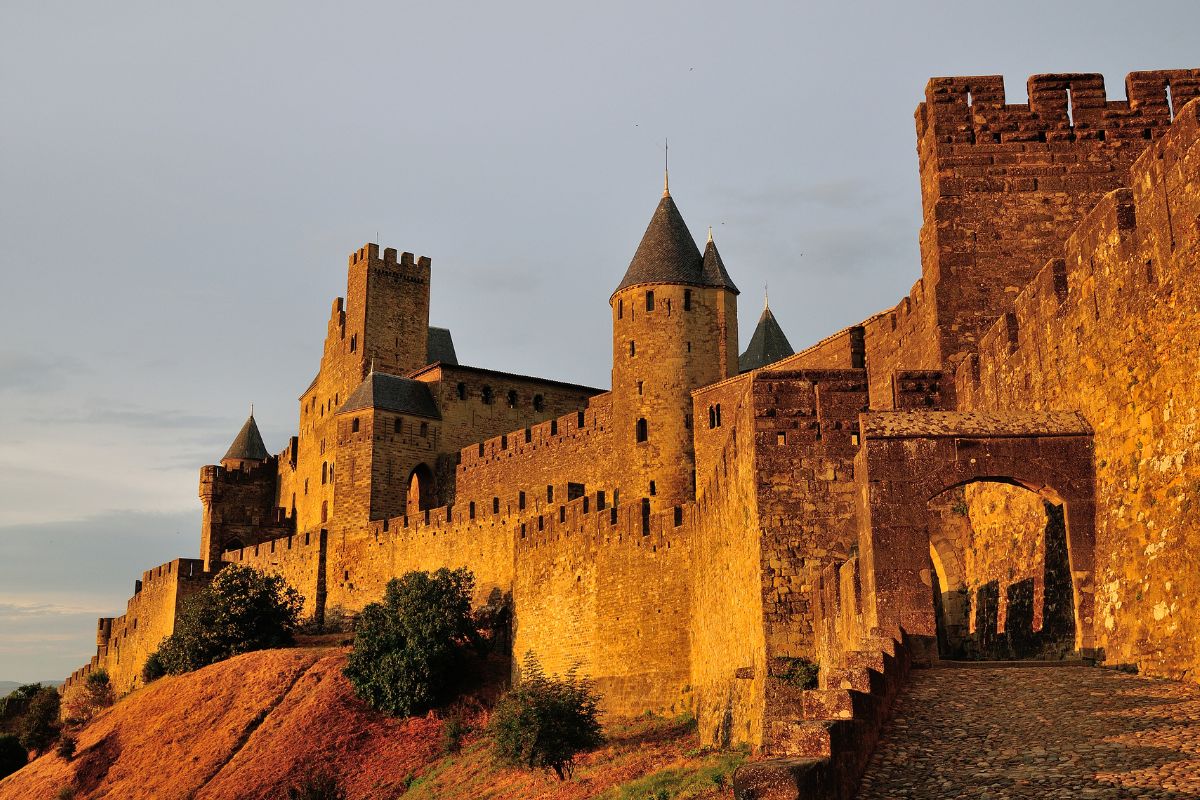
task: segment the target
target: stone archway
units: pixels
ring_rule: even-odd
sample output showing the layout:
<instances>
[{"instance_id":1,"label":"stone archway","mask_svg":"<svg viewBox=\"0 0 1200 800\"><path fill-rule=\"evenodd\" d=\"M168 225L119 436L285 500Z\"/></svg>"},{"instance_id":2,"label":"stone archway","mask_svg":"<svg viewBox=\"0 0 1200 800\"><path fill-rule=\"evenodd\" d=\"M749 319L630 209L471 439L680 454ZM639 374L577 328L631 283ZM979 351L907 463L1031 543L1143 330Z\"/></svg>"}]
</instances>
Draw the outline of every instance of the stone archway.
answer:
<instances>
[{"instance_id":1,"label":"stone archway","mask_svg":"<svg viewBox=\"0 0 1200 800\"><path fill-rule=\"evenodd\" d=\"M411 471L406 485L407 489L406 514L410 517L415 517L422 512L433 508L436 504L436 495L433 472L427 464L420 463Z\"/></svg>"},{"instance_id":2,"label":"stone archway","mask_svg":"<svg viewBox=\"0 0 1200 800\"><path fill-rule=\"evenodd\" d=\"M942 412L880 412L861 415L860 424L862 443L856 457L855 476L858 492L859 549L863 570L864 615L870 627L897 633L902 629L912 639L915 657L922 661L936 660L936 621L933 603L927 501L954 487L978 481L1008 482L1024 487L1064 508L1075 617L1075 649L1082 654L1093 655L1095 487L1092 433L1082 417L1074 413L1028 413L994 414Z\"/></svg>"}]
</instances>

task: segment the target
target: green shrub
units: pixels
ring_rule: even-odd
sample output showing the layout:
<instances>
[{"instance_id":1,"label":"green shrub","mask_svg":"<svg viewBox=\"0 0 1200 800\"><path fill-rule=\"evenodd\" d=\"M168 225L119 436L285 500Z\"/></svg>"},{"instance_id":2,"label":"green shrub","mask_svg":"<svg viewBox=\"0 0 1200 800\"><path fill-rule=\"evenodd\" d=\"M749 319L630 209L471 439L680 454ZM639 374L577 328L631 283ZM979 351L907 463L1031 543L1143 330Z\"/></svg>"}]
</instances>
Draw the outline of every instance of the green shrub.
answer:
<instances>
[{"instance_id":1,"label":"green shrub","mask_svg":"<svg viewBox=\"0 0 1200 800\"><path fill-rule=\"evenodd\" d=\"M279 576L235 563L224 567L204 590L186 599L176 620L174 632L164 640L157 653L165 672L172 674L185 673L241 653L292 644L304 599Z\"/></svg>"},{"instance_id":2,"label":"green shrub","mask_svg":"<svg viewBox=\"0 0 1200 800\"><path fill-rule=\"evenodd\" d=\"M10 735L0 735L0 779L12 774L26 765L28 758L27 750L20 742L17 736Z\"/></svg>"},{"instance_id":3,"label":"green shrub","mask_svg":"<svg viewBox=\"0 0 1200 800\"><path fill-rule=\"evenodd\" d=\"M142 673L143 682L148 685L166 674L166 668L158 651L155 651L148 657L146 662L143 666Z\"/></svg>"},{"instance_id":4,"label":"green shrub","mask_svg":"<svg viewBox=\"0 0 1200 800\"><path fill-rule=\"evenodd\" d=\"M59 756L67 761L71 761L74 757L77 747L77 741L75 737L64 733L60 737L56 746L56 751Z\"/></svg>"},{"instance_id":5,"label":"green shrub","mask_svg":"<svg viewBox=\"0 0 1200 800\"><path fill-rule=\"evenodd\" d=\"M327 773L319 773L302 781L299 785L287 788L287 800L345 800L346 794L335 777Z\"/></svg>"},{"instance_id":6,"label":"green shrub","mask_svg":"<svg viewBox=\"0 0 1200 800\"><path fill-rule=\"evenodd\" d=\"M579 679L573 667L563 679L548 677L532 653L527 653L523 662L521 684L501 699L493 713L491 728L496 759L506 765L553 770L561 781L572 775L575 755L594 748L604 742L598 719L598 698L589 679Z\"/></svg>"},{"instance_id":7,"label":"green shrub","mask_svg":"<svg viewBox=\"0 0 1200 800\"><path fill-rule=\"evenodd\" d=\"M434 573L412 572L388 582L382 602L368 604L357 619L353 649L344 672L360 698L373 707L395 715L404 716L424 712L447 699L469 656L468 650L479 638L471 617L470 600L474 582L472 574L466 569L450 570L443 568Z\"/></svg>"},{"instance_id":8,"label":"green shrub","mask_svg":"<svg viewBox=\"0 0 1200 800\"><path fill-rule=\"evenodd\" d=\"M45 752L58 738L60 729L59 719L61 698L57 690L51 687L46 687L39 690L37 694L30 700L28 708L19 725L19 736L21 745L39 755Z\"/></svg>"},{"instance_id":9,"label":"green shrub","mask_svg":"<svg viewBox=\"0 0 1200 800\"><path fill-rule=\"evenodd\" d=\"M115 696L108 673L102 668L89 673L82 685L75 685L65 692L62 698L61 716L68 724L77 725L90 721L95 715L115 702Z\"/></svg>"},{"instance_id":10,"label":"green shrub","mask_svg":"<svg viewBox=\"0 0 1200 800\"><path fill-rule=\"evenodd\" d=\"M55 800L75 800L76 794L74 789L70 787L63 787L55 794Z\"/></svg>"},{"instance_id":11,"label":"green shrub","mask_svg":"<svg viewBox=\"0 0 1200 800\"><path fill-rule=\"evenodd\" d=\"M784 671L776 677L790 685L802 689L816 689L819 685L819 664L804 658L780 658L784 666Z\"/></svg>"},{"instance_id":12,"label":"green shrub","mask_svg":"<svg viewBox=\"0 0 1200 800\"><path fill-rule=\"evenodd\" d=\"M446 719L442 731L442 752L447 755L459 752L466 734L470 732L470 728L459 715L453 715Z\"/></svg>"}]
</instances>

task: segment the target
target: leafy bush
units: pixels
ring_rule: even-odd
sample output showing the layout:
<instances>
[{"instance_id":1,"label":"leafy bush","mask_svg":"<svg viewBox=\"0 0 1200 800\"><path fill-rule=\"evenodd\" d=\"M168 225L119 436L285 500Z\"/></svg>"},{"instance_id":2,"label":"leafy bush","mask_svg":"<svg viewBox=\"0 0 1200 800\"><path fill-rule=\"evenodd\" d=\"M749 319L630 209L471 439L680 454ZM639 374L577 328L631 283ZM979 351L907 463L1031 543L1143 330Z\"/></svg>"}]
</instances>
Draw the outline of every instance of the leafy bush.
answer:
<instances>
[{"instance_id":1,"label":"leafy bush","mask_svg":"<svg viewBox=\"0 0 1200 800\"><path fill-rule=\"evenodd\" d=\"M63 695L61 716L69 724L76 725L89 722L97 713L115 703L115 696L108 673L102 668L89 674L83 684L73 686Z\"/></svg>"},{"instance_id":2,"label":"leafy bush","mask_svg":"<svg viewBox=\"0 0 1200 800\"><path fill-rule=\"evenodd\" d=\"M204 590L186 599L176 620L174 632L164 640L157 654L163 668L169 674L182 674L245 652L292 644L303 605L303 597L279 576L241 565L231 564L224 567Z\"/></svg>"},{"instance_id":3,"label":"leafy bush","mask_svg":"<svg viewBox=\"0 0 1200 800\"><path fill-rule=\"evenodd\" d=\"M802 689L817 689L819 684L819 664L804 658L782 658L778 660L783 664L783 672L778 675L779 679L792 686Z\"/></svg>"},{"instance_id":4,"label":"leafy bush","mask_svg":"<svg viewBox=\"0 0 1200 800\"><path fill-rule=\"evenodd\" d=\"M466 734L470 732L470 728L459 715L453 715L446 719L442 731L442 752L447 755L459 752Z\"/></svg>"},{"instance_id":5,"label":"leafy bush","mask_svg":"<svg viewBox=\"0 0 1200 800\"><path fill-rule=\"evenodd\" d=\"M19 736L21 745L39 755L45 752L58 738L60 729L59 719L61 698L57 690L51 687L46 687L39 690L35 696L30 700L28 708L19 726Z\"/></svg>"},{"instance_id":6,"label":"leafy bush","mask_svg":"<svg viewBox=\"0 0 1200 800\"><path fill-rule=\"evenodd\" d=\"M142 672L143 683L148 684L153 682L166 674L166 669L161 656L158 651L151 653L143 667Z\"/></svg>"},{"instance_id":7,"label":"leafy bush","mask_svg":"<svg viewBox=\"0 0 1200 800\"><path fill-rule=\"evenodd\" d=\"M68 762L73 759L77 748L77 741L74 736L67 734L62 734L59 739L56 747L56 751L59 756Z\"/></svg>"},{"instance_id":8,"label":"leafy bush","mask_svg":"<svg viewBox=\"0 0 1200 800\"><path fill-rule=\"evenodd\" d=\"M579 679L573 667L563 679L548 677L532 653L527 653L523 661L521 684L498 702L493 714L491 728L495 755L500 762L508 765L553 770L561 781L572 775L574 758L578 753L595 748L604 741L598 719L598 698L589 679Z\"/></svg>"},{"instance_id":9,"label":"leafy bush","mask_svg":"<svg viewBox=\"0 0 1200 800\"><path fill-rule=\"evenodd\" d=\"M356 622L354 645L344 672L360 698L373 707L395 715L406 716L426 711L446 699L468 656L468 647L480 640L471 616L470 601L474 581L471 572L465 569L450 570L443 568L432 574L417 571L389 581L382 602L367 605Z\"/></svg>"},{"instance_id":10,"label":"leafy bush","mask_svg":"<svg viewBox=\"0 0 1200 800\"><path fill-rule=\"evenodd\" d=\"M75 800L76 794L74 790L70 787L62 787L55 796L55 800Z\"/></svg>"},{"instance_id":11,"label":"leafy bush","mask_svg":"<svg viewBox=\"0 0 1200 800\"><path fill-rule=\"evenodd\" d=\"M22 745L16 736L10 735L0 735L0 780L22 768L27 763L28 755L26 748Z\"/></svg>"},{"instance_id":12,"label":"leafy bush","mask_svg":"<svg viewBox=\"0 0 1200 800\"><path fill-rule=\"evenodd\" d=\"M336 778L327 773L319 773L302 781L299 786L293 786L287 789L287 800L345 800L346 792L341 787Z\"/></svg>"}]
</instances>

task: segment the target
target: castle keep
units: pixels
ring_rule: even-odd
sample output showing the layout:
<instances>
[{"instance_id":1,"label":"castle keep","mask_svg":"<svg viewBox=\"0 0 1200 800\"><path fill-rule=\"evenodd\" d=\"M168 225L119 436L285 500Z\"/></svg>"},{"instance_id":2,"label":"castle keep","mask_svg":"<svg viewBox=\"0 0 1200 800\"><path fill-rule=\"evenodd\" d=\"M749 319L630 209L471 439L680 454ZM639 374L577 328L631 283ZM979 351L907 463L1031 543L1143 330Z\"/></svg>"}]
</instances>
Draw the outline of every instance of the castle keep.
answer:
<instances>
[{"instance_id":1,"label":"castle keep","mask_svg":"<svg viewBox=\"0 0 1200 800\"><path fill-rule=\"evenodd\" d=\"M143 574L124 617L99 620L97 656L70 680L103 666L123 691L137 687L142 663L171 629L178 604L228 562L279 573L304 595L308 616L351 615L380 597L387 581L410 570L467 567L476 575L478 602L501 596L512 602L514 653L534 652L551 673L577 664L595 679L610 713L693 711L705 742L746 742L764 752L831 757L839 770L854 770L840 725L877 719L899 665L948 657L1082 657L1191 681L1200 676L1200 390L1194 376L1200 368L1200 69L1129 74L1125 100L1108 100L1099 74L1037 75L1028 80L1028 102L1009 103L1000 76L931 79L915 115L923 213L920 279L898 304L796 353L768 308L745 351L739 350L737 264L726 266L712 238L699 248L670 192L665 190L624 275L613 269L611 387L609 391L458 364L450 330L429 326L431 261L369 243L349 255L346 296L333 301L317 375L299 397L298 432L277 455L268 451L251 416L219 464L201 468L201 558L176 560ZM802 691L787 678L801 658L820 664L820 687ZM870 725L852 734L869 748Z\"/></svg>"}]
</instances>

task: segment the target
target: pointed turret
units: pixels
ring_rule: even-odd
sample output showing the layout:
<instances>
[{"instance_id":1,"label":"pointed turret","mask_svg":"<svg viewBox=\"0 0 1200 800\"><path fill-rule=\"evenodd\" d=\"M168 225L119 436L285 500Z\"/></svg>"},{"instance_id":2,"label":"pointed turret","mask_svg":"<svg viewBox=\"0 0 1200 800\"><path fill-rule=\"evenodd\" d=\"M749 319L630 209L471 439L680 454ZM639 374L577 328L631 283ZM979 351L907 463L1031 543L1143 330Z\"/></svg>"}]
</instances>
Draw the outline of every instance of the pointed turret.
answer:
<instances>
[{"instance_id":1,"label":"pointed turret","mask_svg":"<svg viewBox=\"0 0 1200 800\"><path fill-rule=\"evenodd\" d=\"M736 295L740 293L727 272L713 238L710 226L702 263L702 280L705 285L718 287L726 289Z\"/></svg>"},{"instance_id":2,"label":"pointed turret","mask_svg":"<svg viewBox=\"0 0 1200 800\"><path fill-rule=\"evenodd\" d=\"M221 460L221 465L227 469L238 469L248 465L258 464L267 460L269 456L252 412L237 435L226 453Z\"/></svg>"},{"instance_id":3,"label":"pointed turret","mask_svg":"<svg viewBox=\"0 0 1200 800\"><path fill-rule=\"evenodd\" d=\"M795 353L767 303L764 303L764 308L747 348L739 357L739 370L745 372L767 366Z\"/></svg>"},{"instance_id":4,"label":"pointed turret","mask_svg":"<svg viewBox=\"0 0 1200 800\"><path fill-rule=\"evenodd\" d=\"M672 197L664 192L623 279L614 293L639 284L662 283L703 285L702 256L683 219Z\"/></svg>"}]
</instances>

